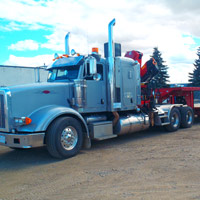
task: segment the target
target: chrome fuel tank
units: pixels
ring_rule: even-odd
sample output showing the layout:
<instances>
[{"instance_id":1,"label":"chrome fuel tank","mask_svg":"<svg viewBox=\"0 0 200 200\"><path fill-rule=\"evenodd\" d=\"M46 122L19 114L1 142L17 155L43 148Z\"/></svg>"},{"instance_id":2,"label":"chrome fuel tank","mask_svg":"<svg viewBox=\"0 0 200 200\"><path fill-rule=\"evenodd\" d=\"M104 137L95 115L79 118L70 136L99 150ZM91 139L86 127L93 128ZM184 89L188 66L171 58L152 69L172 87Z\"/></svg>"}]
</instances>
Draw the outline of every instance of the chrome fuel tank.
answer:
<instances>
[{"instance_id":1,"label":"chrome fuel tank","mask_svg":"<svg viewBox=\"0 0 200 200\"><path fill-rule=\"evenodd\" d=\"M134 132L136 132L148 129L150 124L149 120L149 116L141 113L139 114L133 114L126 116L121 116L116 126L115 130L115 134L120 135L126 134Z\"/></svg>"}]
</instances>

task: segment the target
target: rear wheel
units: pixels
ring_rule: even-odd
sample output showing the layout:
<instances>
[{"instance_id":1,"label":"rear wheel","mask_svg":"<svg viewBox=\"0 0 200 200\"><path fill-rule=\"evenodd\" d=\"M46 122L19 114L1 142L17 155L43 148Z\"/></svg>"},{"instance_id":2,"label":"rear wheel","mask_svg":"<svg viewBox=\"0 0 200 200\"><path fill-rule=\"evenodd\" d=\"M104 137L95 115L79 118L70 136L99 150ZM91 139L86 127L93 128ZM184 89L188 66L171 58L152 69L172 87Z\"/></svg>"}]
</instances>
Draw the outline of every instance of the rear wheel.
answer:
<instances>
[{"instance_id":1,"label":"rear wheel","mask_svg":"<svg viewBox=\"0 0 200 200\"><path fill-rule=\"evenodd\" d=\"M47 131L46 135L46 139L47 149L51 156L58 158L68 158L73 156L77 154L80 150L82 146L83 140L83 135L81 126L79 122L75 119L71 117L63 117L56 119L50 126Z\"/></svg>"},{"instance_id":2,"label":"rear wheel","mask_svg":"<svg viewBox=\"0 0 200 200\"><path fill-rule=\"evenodd\" d=\"M194 119L194 115L193 111L191 107L182 107L181 110L181 127L186 128L190 128L193 124Z\"/></svg>"},{"instance_id":3,"label":"rear wheel","mask_svg":"<svg viewBox=\"0 0 200 200\"><path fill-rule=\"evenodd\" d=\"M178 130L180 126L181 116L178 108L173 108L171 111L169 119L170 123L170 124L165 126L166 130L170 131L171 132L176 131Z\"/></svg>"}]
</instances>

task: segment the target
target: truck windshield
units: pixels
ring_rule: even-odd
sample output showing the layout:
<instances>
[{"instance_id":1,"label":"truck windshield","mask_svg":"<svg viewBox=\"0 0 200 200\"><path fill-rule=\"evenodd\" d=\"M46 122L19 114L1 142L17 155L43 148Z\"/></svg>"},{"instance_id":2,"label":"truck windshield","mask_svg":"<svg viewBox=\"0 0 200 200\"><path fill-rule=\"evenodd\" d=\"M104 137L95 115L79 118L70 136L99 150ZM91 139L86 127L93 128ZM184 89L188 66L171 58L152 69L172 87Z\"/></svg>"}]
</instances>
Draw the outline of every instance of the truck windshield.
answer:
<instances>
[{"instance_id":1,"label":"truck windshield","mask_svg":"<svg viewBox=\"0 0 200 200\"><path fill-rule=\"evenodd\" d=\"M77 79L79 71L80 65L75 65L77 66L69 66L56 69L53 69L49 71L48 80L46 81L50 82L58 80L68 80Z\"/></svg>"}]
</instances>

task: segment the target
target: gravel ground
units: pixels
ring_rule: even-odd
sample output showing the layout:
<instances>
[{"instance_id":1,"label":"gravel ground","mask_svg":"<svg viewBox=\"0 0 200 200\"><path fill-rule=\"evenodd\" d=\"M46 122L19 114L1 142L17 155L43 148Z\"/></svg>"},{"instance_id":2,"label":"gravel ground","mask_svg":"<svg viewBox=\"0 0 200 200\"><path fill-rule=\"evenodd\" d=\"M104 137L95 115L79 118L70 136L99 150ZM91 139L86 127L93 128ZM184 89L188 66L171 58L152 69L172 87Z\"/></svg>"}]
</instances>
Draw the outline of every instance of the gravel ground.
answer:
<instances>
[{"instance_id":1,"label":"gravel ground","mask_svg":"<svg viewBox=\"0 0 200 200\"><path fill-rule=\"evenodd\" d=\"M154 129L139 133L123 136L105 141L97 142L93 142L91 150L83 150L76 156L72 158L64 160L58 160L50 157L45 148L41 148L26 150L13 150L6 147L0 147L0 200L27 200L31 199L36 200L62 199L79 200L97 200L144 199L181 199L200 199L200 122L197 122L191 129L180 129L179 131L171 133L166 132L162 129Z\"/></svg>"}]
</instances>

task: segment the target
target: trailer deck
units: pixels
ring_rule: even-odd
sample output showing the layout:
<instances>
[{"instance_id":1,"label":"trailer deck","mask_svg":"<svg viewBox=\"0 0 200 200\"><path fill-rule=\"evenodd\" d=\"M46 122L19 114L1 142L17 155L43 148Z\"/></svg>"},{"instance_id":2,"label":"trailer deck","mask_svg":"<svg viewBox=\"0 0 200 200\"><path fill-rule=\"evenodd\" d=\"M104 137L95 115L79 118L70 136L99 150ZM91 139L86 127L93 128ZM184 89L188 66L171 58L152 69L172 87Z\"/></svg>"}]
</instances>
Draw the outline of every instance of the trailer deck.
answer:
<instances>
[{"instance_id":1,"label":"trailer deck","mask_svg":"<svg viewBox=\"0 0 200 200\"><path fill-rule=\"evenodd\" d=\"M177 87L173 88L163 88L157 89L155 90L156 98L159 104L163 103L178 104L184 104L189 106L194 110L194 114L200 116L200 87Z\"/></svg>"}]
</instances>

